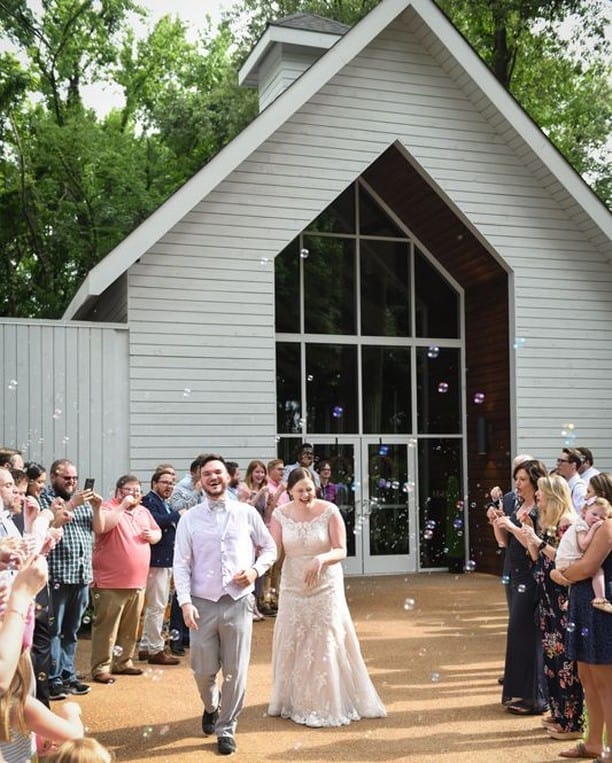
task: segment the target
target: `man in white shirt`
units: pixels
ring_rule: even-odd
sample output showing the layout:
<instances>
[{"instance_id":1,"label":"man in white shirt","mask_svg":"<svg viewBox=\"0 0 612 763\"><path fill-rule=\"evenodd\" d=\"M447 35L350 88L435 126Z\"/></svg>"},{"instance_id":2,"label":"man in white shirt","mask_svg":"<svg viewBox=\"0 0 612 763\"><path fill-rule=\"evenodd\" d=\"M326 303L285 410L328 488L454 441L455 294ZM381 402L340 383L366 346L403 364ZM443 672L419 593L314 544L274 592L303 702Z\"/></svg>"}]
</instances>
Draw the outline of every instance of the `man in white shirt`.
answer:
<instances>
[{"instance_id":1,"label":"man in white shirt","mask_svg":"<svg viewBox=\"0 0 612 763\"><path fill-rule=\"evenodd\" d=\"M598 475L601 471L593 466L594 461L592 452L589 448L583 447L578 447L576 450L582 455L582 463L578 470L579 476L587 487L591 477Z\"/></svg>"},{"instance_id":2,"label":"man in white shirt","mask_svg":"<svg viewBox=\"0 0 612 763\"><path fill-rule=\"evenodd\" d=\"M229 498L226 491L230 478L223 457L209 454L202 462L200 474L205 500L184 514L177 528L174 558L174 577L178 600L185 622L191 632L191 665L203 704L202 729L206 735L216 733L219 754L231 754L237 750L234 736L238 717L244 703L253 622L250 601L256 579L264 574L275 561L277 553L274 541L255 508ZM221 692L216 678L220 666L224 678ZM255 560L254 548L259 548L259 555Z\"/></svg>"},{"instance_id":3,"label":"man in white shirt","mask_svg":"<svg viewBox=\"0 0 612 763\"><path fill-rule=\"evenodd\" d=\"M557 472L566 479L571 495L572 503L577 513L580 514L586 498L586 485L578 474L578 470L582 462L582 456L578 450L571 448L563 448L561 455L556 462Z\"/></svg>"}]
</instances>

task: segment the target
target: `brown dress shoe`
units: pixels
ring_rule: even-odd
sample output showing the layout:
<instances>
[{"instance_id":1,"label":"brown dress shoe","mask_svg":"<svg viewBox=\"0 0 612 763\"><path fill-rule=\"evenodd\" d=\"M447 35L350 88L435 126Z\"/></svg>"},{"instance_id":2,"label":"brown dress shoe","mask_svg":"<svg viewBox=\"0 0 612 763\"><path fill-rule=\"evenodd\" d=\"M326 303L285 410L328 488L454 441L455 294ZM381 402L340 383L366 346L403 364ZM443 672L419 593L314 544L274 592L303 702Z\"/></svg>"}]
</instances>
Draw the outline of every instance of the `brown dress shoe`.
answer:
<instances>
[{"instance_id":1,"label":"brown dress shoe","mask_svg":"<svg viewBox=\"0 0 612 763\"><path fill-rule=\"evenodd\" d=\"M180 658L172 656L168 654L163 650L161 650L149 656L148 663L156 665L176 665L180 664Z\"/></svg>"},{"instance_id":2,"label":"brown dress shoe","mask_svg":"<svg viewBox=\"0 0 612 763\"><path fill-rule=\"evenodd\" d=\"M93 676L93 681L104 684L111 684L115 683L115 679L111 675L110 673L100 673Z\"/></svg>"},{"instance_id":3,"label":"brown dress shoe","mask_svg":"<svg viewBox=\"0 0 612 763\"><path fill-rule=\"evenodd\" d=\"M140 661L144 661L148 660L150 655L148 651L149 650L140 650L138 653L138 660Z\"/></svg>"},{"instance_id":4,"label":"brown dress shoe","mask_svg":"<svg viewBox=\"0 0 612 763\"><path fill-rule=\"evenodd\" d=\"M139 668L133 667L127 667L122 670L112 670L111 672L116 675L143 675L143 670Z\"/></svg>"}]
</instances>

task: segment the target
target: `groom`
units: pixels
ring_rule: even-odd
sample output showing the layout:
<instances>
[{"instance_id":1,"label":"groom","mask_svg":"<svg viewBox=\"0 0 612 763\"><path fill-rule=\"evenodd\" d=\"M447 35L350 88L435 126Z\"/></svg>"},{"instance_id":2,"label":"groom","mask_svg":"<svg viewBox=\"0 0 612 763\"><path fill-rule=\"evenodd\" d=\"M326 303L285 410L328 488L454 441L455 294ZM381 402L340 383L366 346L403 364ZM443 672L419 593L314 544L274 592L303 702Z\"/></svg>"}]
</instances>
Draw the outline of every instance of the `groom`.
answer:
<instances>
[{"instance_id":1,"label":"groom","mask_svg":"<svg viewBox=\"0 0 612 763\"><path fill-rule=\"evenodd\" d=\"M226 489L230 479L224 459L217 455L209 455L202 461L200 472L204 501L190 509L178 522L174 558L174 581L184 620L191 632L191 665L203 704L202 728L206 736L216 732L219 754L229 755L236 751L234 736L238 717L244 703L247 671L251 648L252 614L250 602L254 581L268 570L277 558L276 546L261 517L252 506L227 498ZM216 677L220 666L223 674L222 693L218 687ZM255 559L254 548L261 549Z\"/></svg>"}]
</instances>

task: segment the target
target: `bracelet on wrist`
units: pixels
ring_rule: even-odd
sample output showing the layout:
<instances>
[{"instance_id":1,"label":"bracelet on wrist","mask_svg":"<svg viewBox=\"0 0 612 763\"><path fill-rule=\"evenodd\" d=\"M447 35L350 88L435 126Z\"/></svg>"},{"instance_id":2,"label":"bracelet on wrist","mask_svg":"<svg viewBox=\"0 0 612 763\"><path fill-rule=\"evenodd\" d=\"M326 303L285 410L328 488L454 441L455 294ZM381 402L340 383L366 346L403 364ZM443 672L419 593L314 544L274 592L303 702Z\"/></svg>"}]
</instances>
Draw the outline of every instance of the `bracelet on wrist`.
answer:
<instances>
[{"instance_id":1,"label":"bracelet on wrist","mask_svg":"<svg viewBox=\"0 0 612 763\"><path fill-rule=\"evenodd\" d=\"M538 549L538 553L541 553L546 547L548 545L546 541L544 539L538 546L537 551Z\"/></svg>"}]
</instances>

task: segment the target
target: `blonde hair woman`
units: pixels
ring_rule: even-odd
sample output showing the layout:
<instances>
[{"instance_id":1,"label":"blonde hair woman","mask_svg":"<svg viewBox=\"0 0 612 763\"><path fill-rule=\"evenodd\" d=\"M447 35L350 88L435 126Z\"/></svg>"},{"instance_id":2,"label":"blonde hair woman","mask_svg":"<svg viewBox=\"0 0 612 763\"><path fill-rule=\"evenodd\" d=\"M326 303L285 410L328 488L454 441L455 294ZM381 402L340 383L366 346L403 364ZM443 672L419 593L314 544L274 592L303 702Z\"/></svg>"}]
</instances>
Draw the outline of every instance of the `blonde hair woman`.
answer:
<instances>
[{"instance_id":1,"label":"blonde hair woman","mask_svg":"<svg viewBox=\"0 0 612 763\"><path fill-rule=\"evenodd\" d=\"M538 589L537 618L540 630L544 655L545 675L548 687L550 715L542 720L548 735L556 739L580 739L583 732L583 692L575 662L566 655L565 638L568 622L567 608L568 604L567 590L553 581L550 577L559 543L564 533L576 518L567 481L559 475L541 476L537 482L536 499L538 532L532 527L524 527L522 531L530 555L534 563L534 575Z\"/></svg>"}]
</instances>

